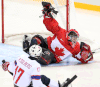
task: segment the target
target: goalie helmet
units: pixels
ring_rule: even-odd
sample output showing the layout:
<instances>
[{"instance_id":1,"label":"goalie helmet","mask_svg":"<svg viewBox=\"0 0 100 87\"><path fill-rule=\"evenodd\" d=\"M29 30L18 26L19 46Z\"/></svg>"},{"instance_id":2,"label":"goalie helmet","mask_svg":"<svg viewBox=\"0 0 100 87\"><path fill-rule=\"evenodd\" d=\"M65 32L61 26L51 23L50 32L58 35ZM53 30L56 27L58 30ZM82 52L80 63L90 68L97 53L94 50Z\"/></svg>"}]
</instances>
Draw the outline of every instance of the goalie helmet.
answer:
<instances>
[{"instance_id":1,"label":"goalie helmet","mask_svg":"<svg viewBox=\"0 0 100 87\"><path fill-rule=\"evenodd\" d=\"M38 45L32 45L29 49L29 54L33 57L41 56L42 52L42 48Z\"/></svg>"},{"instance_id":2,"label":"goalie helmet","mask_svg":"<svg viewBox=\"0 0 100 87\"><path fill-rule=\"evenodd\" d=\"M70 41L74 43L76 43L79 37L79 33L74 29L70 29L67 36L68 41Z\"/></svg>"}]
</instances>

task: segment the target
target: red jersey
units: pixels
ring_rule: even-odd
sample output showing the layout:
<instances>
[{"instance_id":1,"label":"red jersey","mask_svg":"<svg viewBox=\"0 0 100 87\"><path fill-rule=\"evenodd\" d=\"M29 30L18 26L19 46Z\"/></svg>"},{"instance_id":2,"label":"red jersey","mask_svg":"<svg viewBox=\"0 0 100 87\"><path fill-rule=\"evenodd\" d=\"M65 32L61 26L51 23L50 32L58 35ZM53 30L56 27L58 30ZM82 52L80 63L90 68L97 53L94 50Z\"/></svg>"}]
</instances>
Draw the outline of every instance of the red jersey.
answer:
<instances>
[{"instance_id":1,"label":"red jersey","mask_svg":"<svg viewBox=\"0 0 100 87\"><path fill-rule=\"evenodd\" d=\"M61 61L67 57L74 55L77 55L80 51L80 46L79 42L76 42L76 43L73 47L72 44L69 40L68 42L67 35L68 32L66 30L61 28L56 20L52 18L46 18L44 17L43 23L44 23L48 31L52 32L54 34L53 37L50 36L47 38L48 48L51 52L53 52L58 63L59 62Z\"/></svg>"}]
</instances>

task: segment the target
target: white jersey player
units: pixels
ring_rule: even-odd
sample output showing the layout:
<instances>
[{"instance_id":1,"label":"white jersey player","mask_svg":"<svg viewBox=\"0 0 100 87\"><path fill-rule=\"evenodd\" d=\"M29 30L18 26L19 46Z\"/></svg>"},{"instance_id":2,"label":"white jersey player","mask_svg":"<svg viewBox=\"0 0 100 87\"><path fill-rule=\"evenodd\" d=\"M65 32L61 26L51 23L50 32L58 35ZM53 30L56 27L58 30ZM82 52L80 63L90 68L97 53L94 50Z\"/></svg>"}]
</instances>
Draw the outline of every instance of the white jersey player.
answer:
<instances>
[{"instance_id":1,"label":"white jersey player","mask_svg":"<svg viewBox=\"0 0 100 87\"><path fill-rule=\"evenodd\" d=\"M31 60L28 55L23 55L18 58L18 59L11 63L10 64L8 67L8 70L13 73L13 81L16 86L22 87L26 87L30 85L31 81L32 81L34 87L46 87L41 81L41 67L39 63L35 60Z\"/></svg>"},{"instance_id":2,"label":"white jersey player","mask_svg":"<svg viewBox=\"0 0 100 87\"><path fill-rule=\"evenodd\" d=\"M49 78L44 75L41 75L41 68L40 64L35 60L39 57L37 56L40 56L42 52L42 48L40 46L36 45L32 45L29 49L29 54L31 55L23 55L19 57L13 62L9 63L10 62L6 62L4 63L3 61L2 67L4 71L7 71L8 70L13 76L14 87L66 87L70 84L71 80L70 82L66 82L65 80L65 83L61 85L60 83L53 80Z\"/></svg>"},{"instance_id":3,"label":"white jersey player","mask_svg":"<svg viewBox=\"0 0 100 87\"><path fill-rule=\"evenodd\" d=\"M34 87L46 87L41 81L41 68L40 64L36 61L34 57L30 57L29 55L23 55L19 57L18 56L18 60L17 58L14 62L12 62L7 65L8 67L8 71L13 73L13 78L14 86L17 87L17 86L20 87L28 87L30 84L32 80L33 86ZM41 51L42 51L40 46L36 46L34 47L32 46L30 50L30 54L32 54L32 50L33 52L36 48L36 53L33 55L40 55Z\"/></svg>"}]
</instances>

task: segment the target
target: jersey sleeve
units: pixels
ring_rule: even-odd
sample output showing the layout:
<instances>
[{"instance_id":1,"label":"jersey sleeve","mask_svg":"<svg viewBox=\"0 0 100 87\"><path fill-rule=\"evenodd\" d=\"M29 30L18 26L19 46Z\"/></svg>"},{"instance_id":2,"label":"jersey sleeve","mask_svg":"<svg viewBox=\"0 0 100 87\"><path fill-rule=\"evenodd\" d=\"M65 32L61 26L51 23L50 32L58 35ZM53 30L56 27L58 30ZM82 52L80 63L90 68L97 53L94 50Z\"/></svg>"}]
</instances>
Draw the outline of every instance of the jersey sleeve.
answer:
<instances>
[{"instance_id":1,"label":"jersey sleeve","mask_svg":"<svg viewBox=\"0 0 100 87\"><path fill-rule=\"evenodd\" d=\"M16 59L15 61L9 63L11 64L8 66L8 71L13 73L14 69L13 69L16 63Z\"/></svg>"},{"instance_id":2,"label":"jersey sleeve","mask_svg":"<svg viewBox=\"0 0 100 87\"><path fill-rule=\"evenodd\" d=\"M36 67L35 66L31 72L31 77L33 85L33 87L46 87L41 81L41 67L39 66Z\"/></svg>"},{"instance_id":3,"label":"jersey sleeve","mask_svg":"<svg viewBox=\"0 0 100 87\"><path fill-rule=\"evenodd\" d=\"M46 27L48 31L53 32L51 33L56 34L61 28L58 24L58 23L55 19L51 18L47 18L45 16L43 22Z\"/></svg>"}]
</instances>

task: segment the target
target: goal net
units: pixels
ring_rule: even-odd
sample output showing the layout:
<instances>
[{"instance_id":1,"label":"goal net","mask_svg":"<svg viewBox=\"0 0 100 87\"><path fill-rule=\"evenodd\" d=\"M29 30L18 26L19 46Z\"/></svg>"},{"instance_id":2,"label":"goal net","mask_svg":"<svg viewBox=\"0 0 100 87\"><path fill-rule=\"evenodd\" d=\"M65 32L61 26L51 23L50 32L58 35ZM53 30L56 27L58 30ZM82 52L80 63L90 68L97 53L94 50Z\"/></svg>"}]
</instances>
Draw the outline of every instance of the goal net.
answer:
<instances>
[{"instance_id":1,"label":"goal net","mask_svg":"<svg viewBox=\"0 0 100 87\"><path fill-rule=\"evenodd\" d=\"M57 15L56 19L59 23L59 24L62 28L66 29L66 2L67 4L66 0L2 0L2 8L3 6L2 11L3 14L2 19L2 23L4 23L4 26L2 26L2 42L6 43L4 44L16 45L21 46L22 42L23 35L28 34L34 36L32 35L39 34L43 36L43 37L52 36L52 33L48 31L47 30L43 23L42 9L43 9L41 2L44 1L50 2L53 6L54 8L55 6L55 9L60 11ZM42 17L39 17L40 16Z\"/></svg>"}]
</instances>

